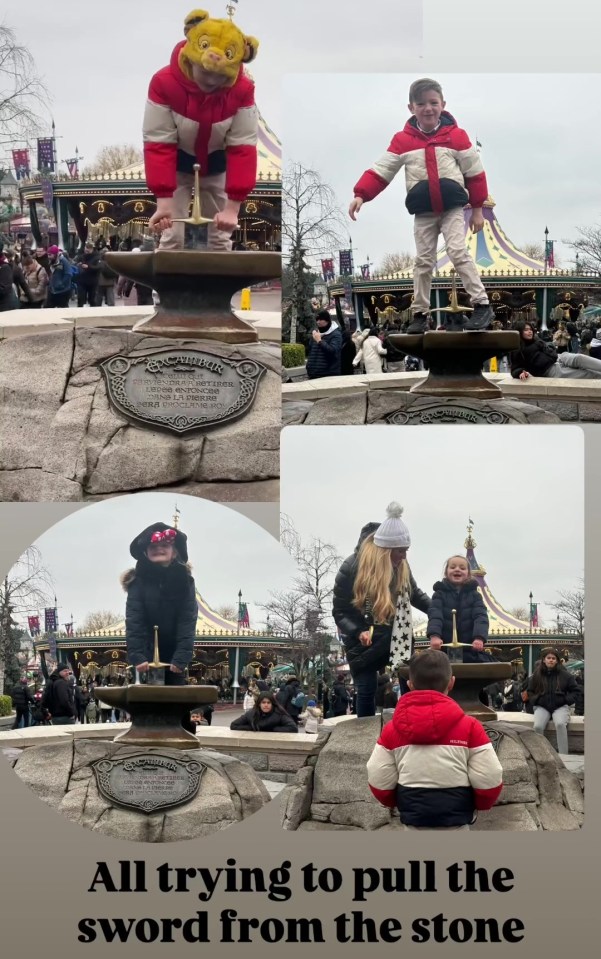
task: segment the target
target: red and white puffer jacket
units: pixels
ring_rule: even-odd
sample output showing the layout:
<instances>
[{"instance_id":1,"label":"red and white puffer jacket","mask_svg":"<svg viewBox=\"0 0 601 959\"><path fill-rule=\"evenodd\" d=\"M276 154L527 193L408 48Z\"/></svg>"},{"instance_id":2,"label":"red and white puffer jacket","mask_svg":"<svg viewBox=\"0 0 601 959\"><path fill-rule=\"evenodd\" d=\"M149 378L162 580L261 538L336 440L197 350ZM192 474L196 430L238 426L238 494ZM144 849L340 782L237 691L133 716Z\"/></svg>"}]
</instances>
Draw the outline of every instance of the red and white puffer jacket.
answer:
<instances>
[{"instance_id":1,"label":"red and white puffer jacket","mask_svg":"<svg viewBox=\"0 0 601 959\"><path fill-rule=\"evenodd\" d=\"M225 172L225 190L229 199L243 203L256 184L258 115L254 100L254 82L241 70L233 86L205 94L183 73L179 65L179 54L186 41L182 41L174 48L169 66L158 71L151 79L143 126L145 169L148 188L158 197L172 197L176 187L176 172L193 173L194 163L200 163L200 178Z\"/></svg>"},{"instance_id":2,"label":"red and white puffer jacket","mask_svg":"<svg viewBox=\"0 0 601 959\"><path fill-rule=\"evenodd\" d=\"M474 207L481 207L488 196L486 176L478 153L465 131L459 128L451 115L443 110L439 128L431 135L421 132L414 117L409 120L402 131L395 134L386 152L359 180L354 189L354 195L366 201L372 200L385 188L404 165L407 191L406 204L409 213L416 215L433 212L439 214L451 209L465 206L468 202Z\"/></svg>"},{"instance_id":3,"label":"red and white puffer jacket","mask_svg":"<svg viewBox=\"0 0 601 959\"><path fill-rule=\"evenodd\" d=\"M502 791L502 768L486 732L480 722L464 713L460 706L447 695L431 690L419 690L405 694L400 698L391 721L385 725L367 765L369 786L376 799L386 807L398 806L403 824L429 828L467 825L473 820L475 810L487 810L493 806Z\"/></svg>"}]
</instances>

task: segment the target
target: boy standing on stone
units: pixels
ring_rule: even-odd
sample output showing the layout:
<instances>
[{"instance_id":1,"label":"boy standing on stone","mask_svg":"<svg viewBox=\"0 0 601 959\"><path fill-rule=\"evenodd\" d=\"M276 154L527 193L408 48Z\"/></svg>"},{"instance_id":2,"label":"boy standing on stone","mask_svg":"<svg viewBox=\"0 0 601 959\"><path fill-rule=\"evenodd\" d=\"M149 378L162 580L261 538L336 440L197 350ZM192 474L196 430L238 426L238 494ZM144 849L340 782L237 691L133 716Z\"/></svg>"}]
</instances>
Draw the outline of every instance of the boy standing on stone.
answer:
<instances>
[{"instance_id":1,"label":"boy standing on stone","mask_svg":"<svg viewBox=\"0 0 601 959\"><path fill-rule=\"evenodd\" d=\"M354 198L349 207L349 216L354 220L364 202L372 200L387 186L404 165L407 192L406 206L410 214L415 215L416 256L414 266L414 299L411 307L413 315L407 333L421 333L428 329L432 275L435 264L439 234L443 235L447 252L472 302L474 309L465 326L466 330L484 330L491 324L494 314L475 264L466 249L463 208L470 202L472 210L470 221L472 232L479 232L484 226L482 207L488 195L486 177L478 152L472 145L466 132L458 127L454 118L445 109L442 88L437 81L426 78L412 82L409 93L409 109L412 115L402 131L395 134L385 154L361 176L354 189Z\"/></svg>"},{"instance_id":2,"label":"boy standing on stone","mask_svg":"<svg viewBox=\"0 0 601 959\"><path fill-rule=\"evenodd\" d=\"M439 650L431 649L412 657L409 666L409 692L400 698L391 721L385 725L367 765L369 787L378 801L389 808L398 807L401 821L406 829L469 829L479 810L491 809L502 791L502 768L485 729L479 721L465 714L461 708L448 694L454 685L451 664L447 656Z\"/></svg>"}]
</instances>

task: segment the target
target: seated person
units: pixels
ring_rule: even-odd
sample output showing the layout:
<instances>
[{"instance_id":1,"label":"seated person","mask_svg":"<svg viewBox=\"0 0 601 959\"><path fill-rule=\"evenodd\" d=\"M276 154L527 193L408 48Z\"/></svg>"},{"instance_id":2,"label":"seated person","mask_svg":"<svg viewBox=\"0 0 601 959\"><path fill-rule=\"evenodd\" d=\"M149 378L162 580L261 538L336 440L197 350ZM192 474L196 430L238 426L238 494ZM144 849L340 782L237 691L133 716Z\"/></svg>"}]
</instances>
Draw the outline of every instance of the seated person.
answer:
<instances>
[{"instance_id":1,"label":"seated person","mask_svg":"<svg viewBox=\"0 0 601 959\"><path fill-rule=\"evenodd\" d=\"M231 722L230 730L262 732L275 732L298 733L298 727L296 722L276 700L273 694L267 690L259 694L253 707L247 710L239 717Z\"/></svg>"}]
</instances>

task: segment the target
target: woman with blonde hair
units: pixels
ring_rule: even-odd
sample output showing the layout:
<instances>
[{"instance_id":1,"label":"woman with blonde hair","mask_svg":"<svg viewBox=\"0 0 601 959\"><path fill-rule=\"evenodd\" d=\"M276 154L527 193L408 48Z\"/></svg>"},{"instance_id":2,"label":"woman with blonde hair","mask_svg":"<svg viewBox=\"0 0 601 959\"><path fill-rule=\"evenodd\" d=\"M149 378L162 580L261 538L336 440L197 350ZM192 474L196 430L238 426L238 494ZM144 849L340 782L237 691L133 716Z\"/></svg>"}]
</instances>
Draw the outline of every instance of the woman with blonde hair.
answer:
<instances>
[{"instance_id":1,"label":"woman with blonde hair","mask_svg":"<svg viewBox=\"0 0 601 959\"><path fill-rule=\"evenodd\" d=\"M375 701L378 671L389 665L394 669L411 657L413 650L411 606L428 614L430 598L417 587L406 558L411 541L409 531L401 518L404 509L396 503L390 503L387 509L387 519L381 524L369 524L363 528L355 553L344 561L337 575L334 590L333 615L346 650L347 659L357 692L357 717L376 715Z\"/></svg>"}]
</instances>

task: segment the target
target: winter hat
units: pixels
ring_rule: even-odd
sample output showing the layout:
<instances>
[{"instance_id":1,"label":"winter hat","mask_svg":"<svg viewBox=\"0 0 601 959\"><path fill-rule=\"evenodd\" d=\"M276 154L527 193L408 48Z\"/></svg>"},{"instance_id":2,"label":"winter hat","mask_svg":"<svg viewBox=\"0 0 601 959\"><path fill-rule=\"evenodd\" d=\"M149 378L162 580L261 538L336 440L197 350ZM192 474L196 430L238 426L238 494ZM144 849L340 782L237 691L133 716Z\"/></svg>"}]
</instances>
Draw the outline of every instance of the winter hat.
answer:
<instances>
[{"instance_id":1,"label":"winter hat","mask_svg":"<svg viewBox=\"0 0 601 959\"><path fill-rule=\"evenodd\" d=\"M373 542L377 546L390 549L397 548L408 548L411 544L410 534L408 529L401 519L403 512L403 508L397 502L391 502L387 508L387 518L379 527L375 533Z\"/></svg>"},{"instance_id":2,"label":"winter hat","mask_svg":"<svg viewBox=\"0 0 601 959\"><path fill-rule=\"evenodd\" d=\"M168 532L172 532L174 536L165 537L166 541L171 541L175 547L182 562L188 562L187 541L187 536L180 530L176 530L172 527L160 522L157 522L148 527L135 538L130 545L130 553L136 560L140 560L145 554L148 547L153 539L153 535ZM159 541L158 537L153 541Z\"/></svg>"},{"instance_id":3,"label":"winter hat","mask_svg":"<svg viewBox=\"0 0 601 959\"><path fill-rule=\"evenodd\" d=\"M63 662L59 662L56 668L55 673L59 674L61 672L65 670L67 670L71 671L71 666L67 663Z\"/></svg>"},{"instance_id":4,"label":"winter hat","mask_svg":"<svg viewBox=\"0 0 601 959\"><path fill-rule=\"evenodd\" d=\"M60 253L60 248L56 245L51 245L48 249L47 251L48 255L56 255ZM41 251L36 251L37 254Z\"/></svg>"},{"instance_id":5,"label":"winter hat","mask_svg":"<svg viewBox=\"0 0 601 959\"><path fill-rule=\"evenodd\" d=\"M317 705L315 700L311 699L313 700L309 700L306 705L309 707L314 707Z\"/></svg>"}]
</instances>

